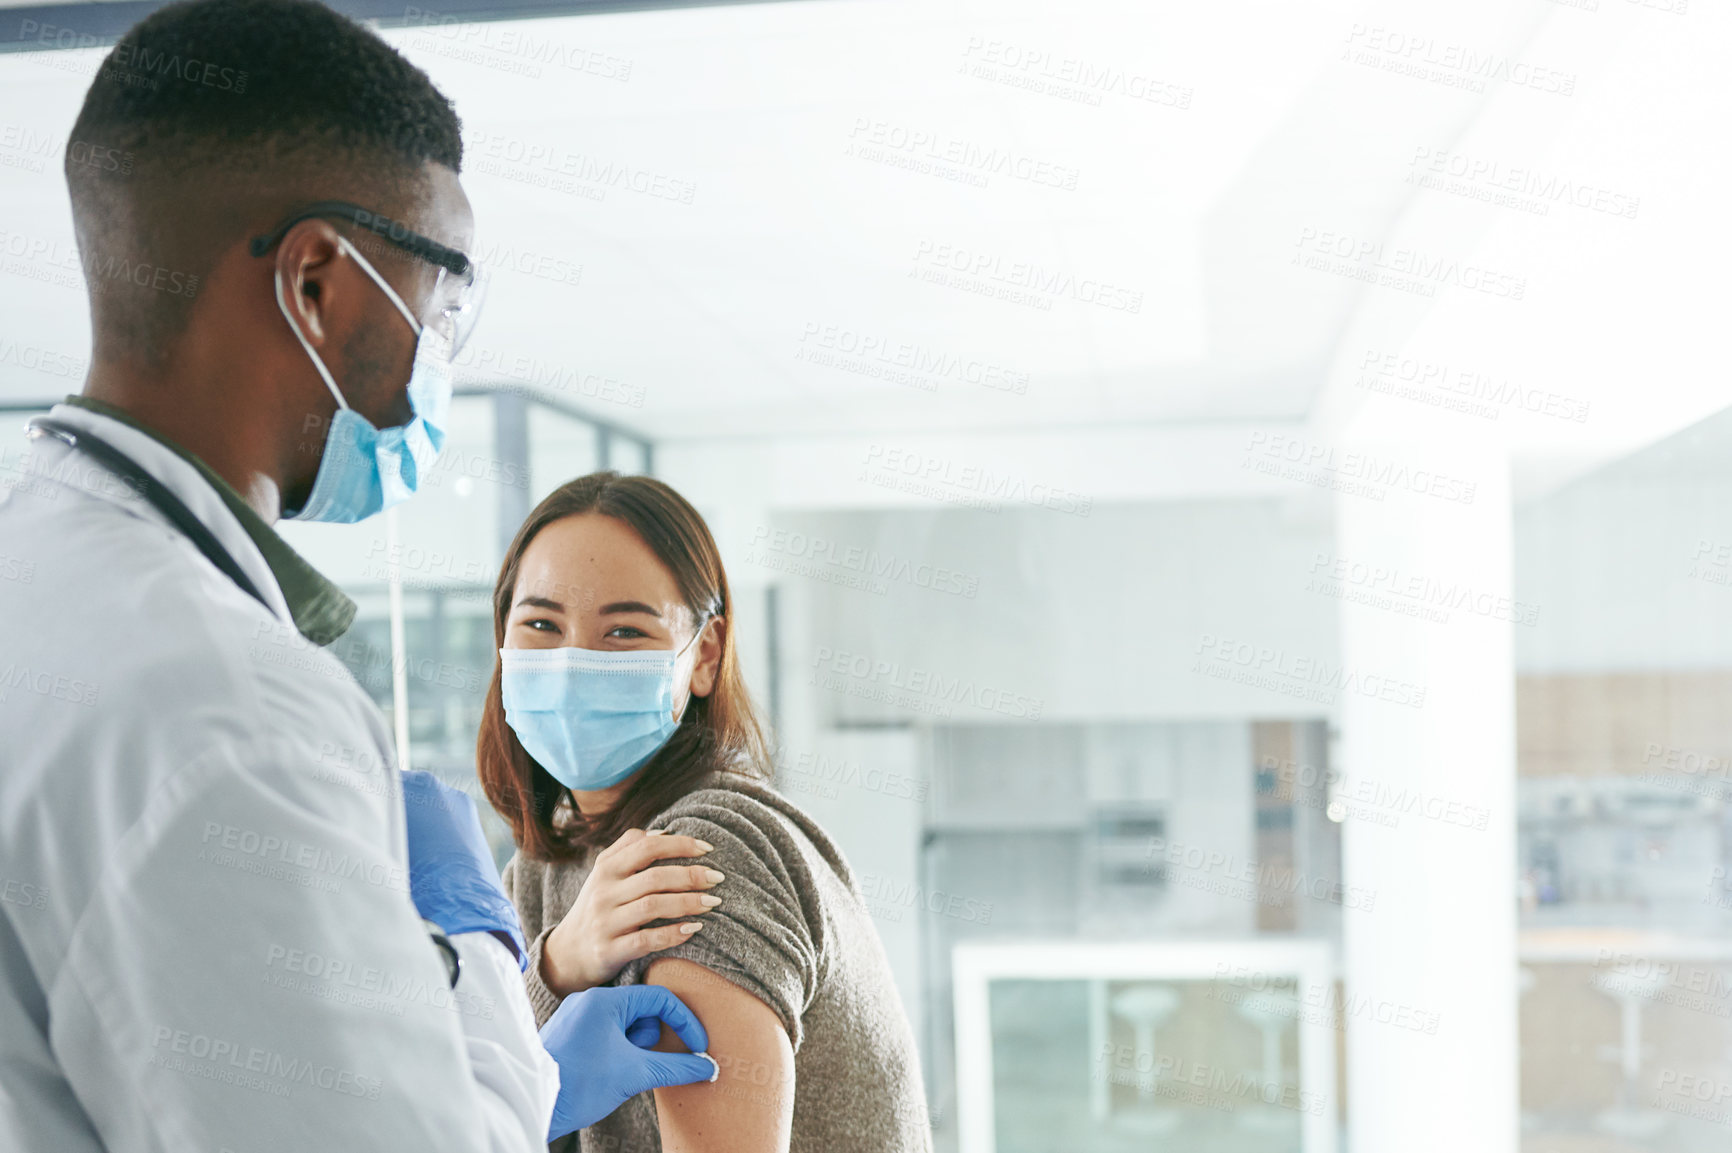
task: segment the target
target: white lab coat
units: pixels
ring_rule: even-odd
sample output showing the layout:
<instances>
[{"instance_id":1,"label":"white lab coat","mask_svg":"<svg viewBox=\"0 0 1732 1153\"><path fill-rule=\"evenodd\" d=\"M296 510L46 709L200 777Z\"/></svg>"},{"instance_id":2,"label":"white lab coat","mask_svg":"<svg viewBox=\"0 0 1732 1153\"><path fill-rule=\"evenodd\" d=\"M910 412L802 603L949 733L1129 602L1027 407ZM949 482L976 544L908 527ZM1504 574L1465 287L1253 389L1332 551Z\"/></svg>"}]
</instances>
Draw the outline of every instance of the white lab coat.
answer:
<instances>
[{"instance_id":1,"label":"white lab coat","mask_svg":"<svg viewBox=\"0 0 1732 1153\"><path fill-rule=\"evenodd\" d=\"M271 603L269 612L207 561L172 523L82 452L5 429L9 463L27 447L38 464L0 496L0 1150L201 1153L330 1150L542 1150L558 1084L558 1069L540 1045L515 958L488 933L458 937L463 972L456 991L407 894L404 801L377 709L337 659L299 637L271 572L237 520L195 468L149 437L103 415L60 404L52 415L97 432L171 488L214 533Z\"/></svg>"}]
</instances>

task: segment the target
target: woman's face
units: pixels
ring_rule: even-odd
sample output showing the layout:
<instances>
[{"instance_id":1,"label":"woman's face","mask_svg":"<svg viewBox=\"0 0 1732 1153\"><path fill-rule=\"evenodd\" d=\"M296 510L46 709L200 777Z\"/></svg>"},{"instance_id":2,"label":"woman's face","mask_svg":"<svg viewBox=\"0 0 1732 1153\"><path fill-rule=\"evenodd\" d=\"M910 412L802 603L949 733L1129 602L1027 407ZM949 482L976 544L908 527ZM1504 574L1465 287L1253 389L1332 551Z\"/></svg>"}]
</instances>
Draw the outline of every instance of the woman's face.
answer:
<instances>
[{"instance_id":1,"label":"woman's face","mask_svg":"<svg viewBox=\"0 0 1732 1153\"><path fill-rule=\"evenodd\" d=\"M717 618L705 623L701 637L691 644L697 620L680 596L673 574L627 523L596 512L554 520L538 532L522 554L503 641L504 648L547 648L570 647L601 651L684 650L675 667L673 717L679 718L690 695L708 696L714 686L725 622Z\"/></svg>"}]
</instances>

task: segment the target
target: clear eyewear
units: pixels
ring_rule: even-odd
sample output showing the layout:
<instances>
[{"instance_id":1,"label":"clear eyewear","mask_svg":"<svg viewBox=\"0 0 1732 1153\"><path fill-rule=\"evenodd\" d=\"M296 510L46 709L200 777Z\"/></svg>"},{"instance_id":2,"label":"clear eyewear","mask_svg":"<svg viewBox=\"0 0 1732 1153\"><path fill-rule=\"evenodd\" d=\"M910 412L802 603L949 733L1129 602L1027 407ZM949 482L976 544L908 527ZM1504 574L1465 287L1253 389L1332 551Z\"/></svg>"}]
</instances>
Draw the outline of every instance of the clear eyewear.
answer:
<instances>
[{"instance_id":1,"label":"clear eyewear","mask_svg":"<svg viewBox=\"0 0 1732 1153\"><path fill-rule=\"evenodd\" d=\"M267 254L294 225L311 218L332 217L353 222L394 246L436 266L439 270L429 306L435 310L431 324L445 339L442 343L449 351L449 359L454 359L475 329L489 281L485 268L462 252L409 229L406 225L354 204L340 201L321 201L310 204L287 217L268 234L252 238L249 249L254 257Z\"/></svg>"}]
</instances>

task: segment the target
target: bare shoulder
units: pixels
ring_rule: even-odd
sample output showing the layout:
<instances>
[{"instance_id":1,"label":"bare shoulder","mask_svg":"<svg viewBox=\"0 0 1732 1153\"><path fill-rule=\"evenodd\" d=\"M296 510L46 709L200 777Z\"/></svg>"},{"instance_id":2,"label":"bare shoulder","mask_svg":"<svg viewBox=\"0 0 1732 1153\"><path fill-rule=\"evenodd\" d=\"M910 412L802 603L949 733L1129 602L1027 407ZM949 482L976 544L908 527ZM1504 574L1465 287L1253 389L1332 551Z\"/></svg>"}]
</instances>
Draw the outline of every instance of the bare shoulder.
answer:
<instances>
[{"instance_id":1,"label":"bare shoulder","mask_svg":"<svg viewBox=\"0 0 1732 1153\"><path fill-rule=\"evenodd\" d=\"M778 1015L757 996L693 961L665 957L650 964L645 982L664 986L686 1003L704 1024L719 1071L718 1080L655 1090L663 1153L786 1153L791 1137L795 1084L794 1054L790 1038ZM676 1036L664 1026L660 1050L684 1050Z\"/></svg>"}]
</instances>

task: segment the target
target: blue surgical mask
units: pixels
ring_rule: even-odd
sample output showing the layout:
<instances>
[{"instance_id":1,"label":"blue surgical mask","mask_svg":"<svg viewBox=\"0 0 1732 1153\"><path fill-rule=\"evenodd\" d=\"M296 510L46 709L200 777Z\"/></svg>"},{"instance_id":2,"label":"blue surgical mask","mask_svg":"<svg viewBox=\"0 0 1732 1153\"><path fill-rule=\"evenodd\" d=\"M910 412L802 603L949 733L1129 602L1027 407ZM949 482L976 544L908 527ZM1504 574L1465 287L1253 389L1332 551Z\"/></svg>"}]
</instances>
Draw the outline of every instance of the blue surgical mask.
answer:
<instances>
[{"instance_id":1,"label":"blue surgical mask","mask_svg":"<svg viewBox=\"0 0 1732 1153\"><path fill-rule=\"evenodd\" d=\"M667 743L679 725L672 715L675 669L682 650L602 651L563 647L550 649L501 648L501 695L507 721L526 752L566 787L583 792L604 789L626 780Z\"/></svg>"},{"instance_id":2,"label":"blue surgical mask","mask_svg":"<svg viewBox=\"0 0 1732 1153\"><path fill-rule=\"evenodd\" d=\"M351 244L339 237L339 242L389 297L417 335L416 357L407 390L414 418L405 426L380 430L348 404L329 371L288 312L282 273L277 273L276 294L280 309L339 406L330 426L310 497L300 509L284 515L284 519L333 523L356 523L410 497L431 469L446 439L445 431L453 387L450 357L441 346L450 340L433 326L419 323L396 292Z\"/></svg>"}]
</instances>

